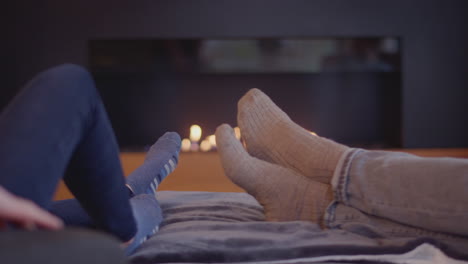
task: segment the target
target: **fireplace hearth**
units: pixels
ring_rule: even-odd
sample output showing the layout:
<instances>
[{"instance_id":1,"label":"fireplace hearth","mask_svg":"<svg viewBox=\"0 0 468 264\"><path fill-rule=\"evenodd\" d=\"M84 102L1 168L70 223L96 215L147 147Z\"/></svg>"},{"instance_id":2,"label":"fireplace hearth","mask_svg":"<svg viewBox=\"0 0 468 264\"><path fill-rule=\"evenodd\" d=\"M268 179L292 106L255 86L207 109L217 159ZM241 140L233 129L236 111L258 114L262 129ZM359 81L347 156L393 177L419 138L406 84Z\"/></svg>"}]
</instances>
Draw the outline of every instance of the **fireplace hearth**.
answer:
<instances>
[{"instance_id":1,"label":"fireplace hearth","mask_svg":"<svg viewBox=\"0 0 468 264\"><path fill-rule=\"evenodd\" d=\"M175 131L188 140L192 151L211 135L222 122L236 126L236 105L241 96L252 87L259 88L267 94L297 123L309 130L351 146L374 148L401 148L401 42L397 37L379 37L337 38L281 38L193 39L98 39L89 42L89 65L108 111L122 150L142 150L166 131ZM202 128L203 134L197 140L189 139L190 127L195 124Z\"/></svg>"}]
</instances>

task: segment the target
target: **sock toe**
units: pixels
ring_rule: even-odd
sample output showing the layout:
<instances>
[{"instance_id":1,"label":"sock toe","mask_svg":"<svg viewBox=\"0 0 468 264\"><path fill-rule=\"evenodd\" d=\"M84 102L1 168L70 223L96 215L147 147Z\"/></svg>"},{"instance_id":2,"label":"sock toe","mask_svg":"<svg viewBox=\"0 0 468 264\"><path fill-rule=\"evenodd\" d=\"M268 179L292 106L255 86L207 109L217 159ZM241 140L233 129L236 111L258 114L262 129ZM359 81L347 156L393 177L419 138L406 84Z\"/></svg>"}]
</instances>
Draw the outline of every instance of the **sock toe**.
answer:
<instances>
[{"instance_id":1,"label":"sock toe","mask_svg":"<svg viewBox=\"0 0 468 264\"><path fill-rule=\"evenodd\" d=\"M216 136L216 141L217 145L220 145L220 151L224 152L229 155L237 158L241 158L246 155L248 155L243 147L241 142L235 137L235 134L233 129L230 125L226 124L221 124L217 129L215 134Z\"/></svg>"},{"instance_id":2,"label":"sock toe","mask_svg":"<svg viewBox=\"0 0 468 264\"><path fill-rule=\"evenodd\" d=\"M127 185L134 195L144 193L155 194L156 190L159 185L171 172L175 170L178 160L181 144L180 136L175 132L167 132L157 140L151 147L147 153L144 163L127 177Z\"/></svg>"},{"instance_id":3,"label":"sock toe","mask_svg":"<svg viewBox=\"0 0 468 264\"><path fill-rule=\"evenodd\" d=\"M251 158L240 141L236 138L232 127L226 124L223 124L216 129L216 140L219 156L220 156L222 165L227 176L236 184L248 191L253 191L253 179L249 178L250 172L248 171L249 163Z\"/></svg>"},{"instance_id":4,"label":"sock toe","mask_svg":"<svg viewBox=\"0 0 468 264\"><path fill-rule=\"evenodd\" d=\"M221 125L216 132L216 137L218 149L222 165L227 176L236 184L255 197L264 208L266 219L270 221L310 220L318 223L324 210L324 206L329 200L326 196L328 185L321 184L308 179L287 168L255 158L249 155L239 140L236 139L232 128L228 125Z\"/></svg>"},{"instance_id":5,"label":"sock toe","mask_svg":"<svg viewBox=\"0 0 468 264\"><path fill-rule=\"evenodd\" d=\"M153 159L155 155L159 155L159 156L164 152L170 154L179 153L181 146L181 139L178 133L174 132L167 132L157 140L150 148L147 155L145 160L149 160ZM178 155L172 155L175 156L178 160Z\"/></svg>"}]
</instances>

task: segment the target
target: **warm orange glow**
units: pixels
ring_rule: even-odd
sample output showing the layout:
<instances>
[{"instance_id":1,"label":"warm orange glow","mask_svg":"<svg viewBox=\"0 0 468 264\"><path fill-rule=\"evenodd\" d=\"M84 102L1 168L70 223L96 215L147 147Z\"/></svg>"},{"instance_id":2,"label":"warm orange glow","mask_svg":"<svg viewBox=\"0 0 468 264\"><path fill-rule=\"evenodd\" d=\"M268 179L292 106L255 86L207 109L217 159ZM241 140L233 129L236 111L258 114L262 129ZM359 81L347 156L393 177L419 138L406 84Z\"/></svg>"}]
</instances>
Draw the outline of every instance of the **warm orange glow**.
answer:
<instances>
[{"instance_id":1,"label":"warm orange glow","mask_svg":"<svg viewBox=\"0 0 468 264\"><path fill-rule=\"evenodd\" d=\"M198 142L200 139L202 134L202 130L200 126L195 124L190 127L190 140L193 142Z\"/></svg>"},{"instance_id":2,"label":"warm orange glow","mask_svg":"<svg viewBox=\"0 0 468 264\"><path fill-rule=\"evenodd\" d=\"M211 145L209 141L205 139L205 140L202 141L200 145L200 149L201 151L206 152L210 150L211 150Z\"/></svg>"},{"instance_id":3,"label":"warm orange glow","mask_svg":"<svg viewBox=\"0 0 468 264\"><path fill-rule=\"evenodd\" d=\"M197 152L199 149L199 144L197 143L191 143L190 150L193 152Z\"/></svg>"},{"instance_id":4,"label":"warm orange glow","mask_svg":"<svg viewBox=\"0 0 468 264\"><path fill-rule=\"evenodd\" d=\"M189 139L185 138L184 138L181 143L181 149L183 152L187 152L190 151L191 145L191 143Z\"/></svg>"},{"instance_id":5,"label":"warm orange glow","mask_svg":"<svg viewBox=\"0 0 468 264\"><path fill-rule=\"evenodd\" d=\"M309 131L309 133L315 136L318 136L315 132Z\"/></svg>"},{"instance_id":6,"label":"warm orange glow","mask_svg":"<svg viewBox=\"0 0 468 264\"><path fill-rule=\"evenodd\" d=\"M215 135L211 135L207 137L207 139L210 143L211 147L216 147L216 137Z\"/></svg>"},{"instance_id":7,"label":"warm orange glow","mask_svg":"<svg viewBox=\"0 0 468 264\"><path fill-rule=\"evenodd\" d=\"M235 136L239 141L241 137L241 132L239 127L235 127L234 130Z\"/></svg>"}]
</instances>

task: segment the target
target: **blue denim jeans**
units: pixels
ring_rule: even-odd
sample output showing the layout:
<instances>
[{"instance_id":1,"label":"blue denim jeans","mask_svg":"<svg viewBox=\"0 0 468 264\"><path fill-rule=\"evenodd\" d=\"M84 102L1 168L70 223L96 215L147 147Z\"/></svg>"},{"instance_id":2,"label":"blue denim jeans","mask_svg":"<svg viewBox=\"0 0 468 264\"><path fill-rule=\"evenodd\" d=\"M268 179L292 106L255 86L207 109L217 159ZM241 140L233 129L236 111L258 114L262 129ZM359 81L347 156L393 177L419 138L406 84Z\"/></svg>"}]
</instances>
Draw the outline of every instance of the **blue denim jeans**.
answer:
<instances>
[{"instance_id":1,"label":"blue denim jeans","mask_svg":"<svg viewBox=\"0 0 468 264\"><path fill-rule=\"evenodd\" d=\"M367 236L387 238L429 237L453 244L467 243L468 229L468 198L468 160L455 158L423 158L404 153L383 151L369 151L358 149L349 149L341 158L332 180L335 201L328 207L323 224L329 228L339 228L355 232L363 233Z\"/></svg>"},{"instance_id":2,"label":"blue denim jeans","mask_svg":"<svg viewBox=\"0 0 468 264\"><path fill-rule=\"evenodd\" d=\"M0 115L0 185L16 195L32 200L40 206L53 212L63 219L72 219L76 217L84 223L88 215L96 227L113 234L125 241L133 237L137 230L129 202L129 193L126 186L119 158L119 151L114 134L101 100L89 73L82 68L74 65L62 65L41 73L28 83ZM73 201L61 202L61 206L54 207L52 199L58 183L62 178L79 202Z\"/></svg>"}]
</instances>

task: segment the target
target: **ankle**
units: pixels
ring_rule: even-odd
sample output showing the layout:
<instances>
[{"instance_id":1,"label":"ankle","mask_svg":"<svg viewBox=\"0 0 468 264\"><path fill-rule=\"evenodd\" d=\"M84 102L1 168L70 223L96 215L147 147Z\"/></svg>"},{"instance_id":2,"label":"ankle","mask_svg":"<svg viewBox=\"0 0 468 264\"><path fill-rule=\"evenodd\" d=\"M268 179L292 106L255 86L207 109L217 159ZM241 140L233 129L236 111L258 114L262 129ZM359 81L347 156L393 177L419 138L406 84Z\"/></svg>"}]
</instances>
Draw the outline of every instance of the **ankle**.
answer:
<instances>
[{"instance_id":1,"label":"ankle","mask_svg":"<svg viewBox=\"0 0 468 264\"><path fill-rule=\"evenodd\" d=\"M133 236L133 238L127 241L120 244L120 248L123 249L127 248L134 240L135 239Z\"/></svg>"}]
</instances>

